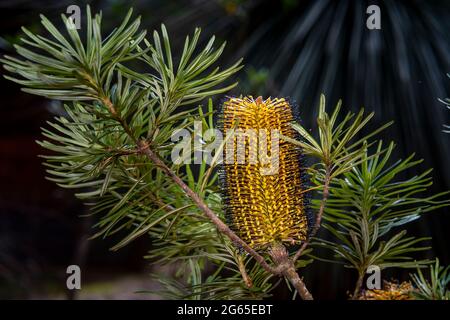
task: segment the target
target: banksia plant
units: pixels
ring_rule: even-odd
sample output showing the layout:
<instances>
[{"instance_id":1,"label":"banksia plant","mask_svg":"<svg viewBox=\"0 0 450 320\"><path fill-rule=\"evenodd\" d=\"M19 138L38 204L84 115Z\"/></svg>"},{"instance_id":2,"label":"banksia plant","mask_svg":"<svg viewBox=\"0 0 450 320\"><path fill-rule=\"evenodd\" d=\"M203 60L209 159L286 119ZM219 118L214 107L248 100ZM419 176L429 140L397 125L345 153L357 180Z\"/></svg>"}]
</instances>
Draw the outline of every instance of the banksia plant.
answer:
<instances>
[{"instance_id":1,"label":"banksia plant","mask_svg":"<svg viewBox=\"0 0 450 320\"><path fill-rule=\"evenodd\" d=\"M236 84L221 85L241 68L240 60L226 69L211 68L224 50L224 44L214 49L215 39L211 38L202 50L197 49L201 29L196 29L193 35L186 38L181 56L173 58L167 30L163 25L148 41L145 31L139 31L140 18L133 20L131 9L121 25L106 36L101 35L101 13L93 16L87 6L85 35L80 35L70 19L62 15L66 30L66 35L42 15L42 24L53 37L48 39L25 29L24 45L16 45L18 57L6 56L1 60L9 74L4 77L23 86L26 92L69 103L64 105L65 116L56 118L44 132L45 140L39 143L54 153L46 157L50 178L64 188L78 189L77 196L89 203L98 220L96 237L105 237L121 231L127 234L113 249L119 249L140 236L146 235L166 241L165 251L155 251L154 259L161 261L174 261L176 257L184 257L187 251L192 255L182 259L193 285L192 297L209 297L202 288L210 292L219 292L226 297L227 290L217 288L222 282L220 275L221 270L234 270L243 280L244 286L236 290L236 273L225 283L234 285L228 296L263 297L272 286L266 283L271 276L287 276L303 298L312 298L296 272L294 263L279 265L283 260L270 261L268 256L257 253L252 246L235 234L223 220L223 215L214 205L218 197L211 184L213 166L206 171L204 163L197 178L183 174L183 168L171 158L172 134L178 129L192 127L197 119L204 122L211 116L196 112L199 107L192 104L233 88ZM201 273L206 264L205 259L213 261L217 268L215 275L207 279L208 285L202 286ZM141 62L147 71L132 70L136 66L129 61ZM278 256L287 259L287 252L282 250ZM177 243L181 239L186 239L189 245ZM243 257L238 248L249 255ZM198 246L194 246L193 240L199 241Z\"/></svg>"},{"instance_id":2,"label":"banksia plant","mask_svg":"<svg viewBox=\"0 0 450 320\"><path fill-rule=\"evenodd\" d=\"M324 95L320 99L316 130L318 138L297 122L292 104L283 98L231 98L223 104L220 125L225 134L234 133L224 141L225 153L220 174L216 173L215 160L208 169L204 157L197 170L172 158L174 131L194 127L197 119L205 130L213 128L213 105L210 99L207 114L196 104L218 94L225 93L237 84L222 84L241 69L240 60L224 70L214 66L224 49L224 44L214 49L214 37L199 51L200 29L186 39L180 56L173 57L167 29L163 26L148 39L145 31L140 31L138 18L133 21L131 9L121 25L106 36L101 35L101 14L92 16L88 6L85 34L80 35L69 18L62 16L67 31L63 33L44 16L41 23L52 37L46 38L25 29L24 45L16 45L17 57L6 56L1 60L9 74L4 77L21 85L25 92L64 102L64 115L55 118L43 132L44 140L39 144L52 152L45 157L49 178L60 186L79 191L76 195L90 205L97 220L95 226L98 230L94 236L125 235L112 249L119 249L139 237L148 236L153 240L153 246L148 256L154 262L180 265L177 274L184 276L185 283L160 278L169 297L200 299L263 298L284 278L302 299L314 298L297 271L308 263L299 258L310 252L309 243L319 229L329 195L338 196L338 184L333 181L350 172L370 158L367 154L368 139L389 125L385 125L362 137L357 137L374 114L349 113L339 121L340 102L330 116L326 111ZM307 189L304 179L306 171L313 177L317 208L313 220L309 216L306 195L312 189ZM395 202L386 204L387 225L392 226L415 218L417 214L398 213L397 217L391 216L389 207L399 205ZM345 226L347 212L335 211L336 220ZM308 168L303 168L301 158L304 153L314 163ZM420 187L429 180L422 176L409 182ZM250 129L250 135L239 140L239 132ZM142 63L146 71L133 69L138 65L130 61ZM230 141L238 148L229 152L228 145ZM190 149L186 157L191 158L198 152ZM399 243L400 235L386 244ZM217 184L217 180L221 180L222 197ZM411 205L420 200L407 198ZM245 140L255 140L246 147ZM332 222L329 209L327 223ZM330 202L333 211L337 202ZM212 271L205 279L206 270Z\"/></svg>"},{"instance_id":3,"label":"banksia plant","mask_svg":"<svg viewBox=\"0 0 450 320\"><path fill-rule=\"evenodd\" d=\"M291 104L285 98L277 98L264 100L260 97L255 100L252 96L243 98L231 98L223 104L220 122L222 131L225 136L231 136L227 142L231 142L232 148L226 148L222 169L220 173L225 213L228 218L228 222L241 238L255 248L264 249L276 243L282 243L290 245L298 244L307 239L308 235L308 210L305 198L305 187L304 170L301 165L302 152L300 147L279 139L280 134L292 138L298 138L298 133L292 128L291 124L295 119Z\"/></svg>"}]
</instances>

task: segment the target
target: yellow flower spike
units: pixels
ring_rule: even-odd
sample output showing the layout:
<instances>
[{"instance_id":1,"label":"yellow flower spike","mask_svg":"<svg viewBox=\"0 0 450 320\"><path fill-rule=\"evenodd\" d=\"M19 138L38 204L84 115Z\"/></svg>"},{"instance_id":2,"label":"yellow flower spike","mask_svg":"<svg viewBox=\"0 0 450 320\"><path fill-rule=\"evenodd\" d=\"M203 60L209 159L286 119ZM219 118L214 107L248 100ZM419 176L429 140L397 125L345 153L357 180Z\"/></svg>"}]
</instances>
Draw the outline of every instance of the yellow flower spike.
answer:
<instances>
[{"instance_id":1,"label":"yellow flower spike","mask_svg":"<svg viewBox=\"0 0 450 320\"><path fill-rule=\"evenodd\" d=\"M304 174L301 164L302 153L300 148L279 138L279 134L292 138L298 138L297 133L292 129L291 124L295 119L291 104L285 98L277 98L264 100L260 97L255 100L251 96L243 98L231 98L223 103L219 124L225 137L234 133L226 142L222 167L219 173L222 190L224 207L228 222L234 231L253 248L262 250L276 243L282 243L286 245L298 244L307 238L309 220L305 192Z\"/></svg>"}]
</instances>

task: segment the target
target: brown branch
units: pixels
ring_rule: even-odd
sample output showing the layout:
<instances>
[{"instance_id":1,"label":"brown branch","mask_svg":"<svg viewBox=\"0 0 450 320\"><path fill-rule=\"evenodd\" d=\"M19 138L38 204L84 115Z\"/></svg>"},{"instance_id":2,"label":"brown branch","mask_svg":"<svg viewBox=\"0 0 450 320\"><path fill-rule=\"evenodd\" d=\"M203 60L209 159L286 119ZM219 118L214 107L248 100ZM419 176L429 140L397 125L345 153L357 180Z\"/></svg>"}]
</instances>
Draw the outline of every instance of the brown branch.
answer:
<instances>
[{"instance_id":1,"label":"brown branch","mask_svg":"<svg viewBox=\"0 0 450 320\"><path fill-rule=\"evenodd\" d=\"M281 274L287 278L297 291L300 296L303 300L313 300L313 296L311 295L302 279L299 276L296 270L293 260L289 259L289 254L286 249L282 244L275 244L270 248L269 252L274 261L277 265L280 270Z\"/></svg>"},{"instance_id":2,"label":"brown branch","mask_svg":"<svg viewBox=\"0 0 450 320\"><path fill-rule=\"evenodd\" d=\"M247 252L267 271L273 274L279 274L278 269L270 266L262 256L253 249L244 241L239 237L215 214L194 191L189 188L180 177L175 174L150 148L148 144L144 141L139 141L138 145L142 153L144 154L157 166L175 182L197 206L216 226L219 232L220 232L227 236L233 243Z\"/></svg>"},{"instance_id":3,"label":"brown branch","mask_svg":"<svg viewBox=\"0 0 450 320\"><path fill-rule=\"evenodd\" d=\"M291 265L283 271L283 275L288 279L297 291L300 296L303 300L313 300L313 296L311 294L308 290L302 279L299 276L296 270L294 265L290 259Z\"/></svg>"},{"instance_id":4,"label":"brown branch","mask_svg":"<svg viewBox=\"0 0 450 320\"><path fill-rule=\"evenodd\" d=\"M248 288L249 288L253 287L253 283L252 280L248 274L246 270L246 266L245 265L244 260L240 254L238 254L237 259L238 267L244 281L244 282Z\"/></svg>"},{"instance_id":5,"label":"brown branch","mask_svg":"<svg viewBox=\"0 0 450 320\"><path fill-rule=\"evenodd\" d=\"M306 241L304 241L301 247L295 254L292 259L294 265L309 244L312 237L316 235L316 234L320 228L322 218L326 203L328 199L329 195L329 187L331 180L331 166L327 165L325 171L325 175L323 193L321 203L317 214L313 228Z\"/></svg>"},{"instance_id":6,"label":"brown branch","mask_svg":"<svg viewBox=\"0 0 450 320\"><path fill-rule=\"evenodd\" d=\"M356 300L359 298L361 291L362 286L363 284L364 276L364 272L361 272L361 270L358 274L358 280L357 280L353 294L351 298L351 300Z\"/></svg>"},{"instance_id":7,"label":"brown branch","mask_svg":"<svg viewBox=\"0 0 450 320\"><path fill-rule=\"evenodd\" d=\"M102 97L101 100L102 103L106 106L108 110L112 115L113 117L117 117L117 111L110 99L106 97Z\"/></svg>"}]
</instances>

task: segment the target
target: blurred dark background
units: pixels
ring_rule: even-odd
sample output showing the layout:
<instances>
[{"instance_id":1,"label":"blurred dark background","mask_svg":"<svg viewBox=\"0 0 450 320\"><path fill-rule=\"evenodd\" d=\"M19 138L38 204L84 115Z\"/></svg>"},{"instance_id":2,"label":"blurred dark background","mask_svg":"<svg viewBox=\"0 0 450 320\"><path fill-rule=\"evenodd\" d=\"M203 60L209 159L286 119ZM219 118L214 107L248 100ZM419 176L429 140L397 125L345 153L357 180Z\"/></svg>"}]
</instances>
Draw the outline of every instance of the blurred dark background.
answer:
<instances>
[{"instance_id":1,"label":"blurred dark background","mask_svg":"<svg viewBox=\"0 0 450 320\"><path fill-rule=\"evenodd\" d=\"M442 133L443 125L450 123L450 113L437 98L450 97L450 80L446 75L450 70L450 2L425 0L385 1L284 0L278 1L263 0L107 1L39 1L39 0L0 1L0 53L14 55L12 44L20 41L22 24L34 32L40 32L39 14L43 13L61 27L59 16L69 5L76 4L83 10L86 3L90 3L94 10L103 10L103 28L110 30L119 23L130 6L143 17L143 27L152 30L165 22L175 48L180 48L186 34L198 26L203 28L203 41L213 34L229 43L221 63L227 66L242 56L246 66L237 76L240 82L234 93L273 96L289 96L298 102L304 125L312 128L319 95L323 92L327 98L329 108L342 98L344 109L355 111L364 106L367 110L376 112L373 127L394 119L395 124L380 136L385 141L395 140L397 144L395 157L403 158L414 152L425 161L419 169L433 168L434 184L429 193L435 193L450 189L450 135ZM18 86L1 78L0 150L0 298L72 298L71 293L65 292L66 267L71 264L82 265L83 286L79 298L154 298L132 293L153 285L147 277L152 266L142 258L150 246L149 239L142 238L116 253L107 250L117 239L86 241L91 233L92 218L79 218L87 212L71 191L63 190L45 179L45 172L38 155L45 153L35 142L40 137L40 127L61 111L58 103L22 93ZM355 282L353 273L338 266L318 262L305 270L310 288L317 298L344 298ZM450 214L447 208L426 215L408 227L410 233L419 236L432 236L432 249L421 257L439 257L444 266L450 263L449 236ZM373 3L381 8L381 30L369 30L366 26L366 7ZM407 279L409 271L396 269L383 274L383 278ZM285 288L277 289L276 298L288 298Z\"/></svg>"}]
</instances>

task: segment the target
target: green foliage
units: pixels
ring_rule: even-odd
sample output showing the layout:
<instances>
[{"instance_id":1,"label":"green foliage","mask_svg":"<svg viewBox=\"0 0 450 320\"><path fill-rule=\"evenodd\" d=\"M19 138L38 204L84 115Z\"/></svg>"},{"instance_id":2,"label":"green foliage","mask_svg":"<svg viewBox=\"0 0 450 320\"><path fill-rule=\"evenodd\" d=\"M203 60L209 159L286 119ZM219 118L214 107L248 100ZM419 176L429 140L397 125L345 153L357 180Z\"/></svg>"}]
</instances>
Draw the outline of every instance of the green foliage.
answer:
<instances>
[{"instance_id":1,"label":"green foliage","mask_svg":"<svg viewBox=\"0 0 450 320\"><path fill-rule=\"evenodd\" d=\"M411 274L411 277L417 289L412 293L416 299L431 300L450 300L450 291L448 287L450 283L450 266L444 267L439 265L439 261L440 260L436 259L435 264L429 266L429 271L431 284L425 277L419 267L416 274Z\"/></svg>"},{"instance_id":2,"label":"green foliage","mask_svg":"<svg viewBox=\"0 0 450 320\"><path fill-rule=\"evenodd\" d=\"M156 248L152 250L147 258L151 259L163 264L173 264L178 265L177 271L174 277L158 274L155 278L163 285L164 290L157 292L160 296L171 299L260 299L270 296L270 292L277 284L270 273L261 268L259 264L254 263L253 259L240 253L230 241L218 233L215 227L201 216L185 215L176 222L172 234L166 237L157 239L154 243ZM243 280L239 266L239 262L245 265L247 274L252 283L251 287L247 286ZM161 230L156 230L157 233L167 230L168 226L160 225Z\"/></svg>"},{"instance_id":3,"label":"green foliage","mask_svg":"<svg viewBox=\"0 0 450 320\"><path fill-rule=\"evenodd\" d=\"M325 96L321 95L317 120L319 139L317 140L312 136L306 128L297 123L293 123L293 127L303 139L298 141L283 137L284 139L302 147L304 153L319 160L319 169L329 170L329 178L332 179L350 170L360 162L364 155L367 148L367 140L392 124L392 122L386 124L368 134L358 140L357 136L374 115L374 112L364 117L364 111L363 109L356 115L350 112L340 121L338 121L339 112L341 107L341 102L340 100L330 117L326 111ZM313 174L317 173L316 169L310 168Z\"/></svg>"},{"instance_id":4,"label":"green foliage","mask_svg":"<svg viewBox=\"0 0 450 320\"><path fill-rule=\"evenodd\" d=\"M409 254L429 248L416 245L429 238L407 237L405 230L391 234L395 229L415 220L422 214L450 204L450 200L442 198L450 193L445 192L430 196L419 197L418 194L425 191L432 184L430 174L431 170L427 170L421 174L405 180L397 179L406 170L416 166L423 161L413 161L414 155L391 164L389 160L394 147L393 143L383 149L382 141L377 144L375 152L369 153L370 149L375 147L369 139L392 123L384 125L361 138L357 138L374 113L365 116L362 109L356 116L350 112L340 122L338 118L341 105L339 101L330 118L325 110L325 99L322 95L317 120L319 132L319 139L315 139L305 128L298 124L292 124L303 139L299 141L283 138L301 146L306 154L319 160L310 170L314 184L329 195L325 206L323 201L313 200L313 206L320 211L320 206L324 208L322 226L331 234L332 240L314 239L313 245L331 250L334 259L312 256L322 260L343 264L358 271L360 282L370 264L381 268L396 267L415 267L419 264L429 263L429 260L415 261ZM327 180L331 186L324 190ZM357 295L361 284L359 283L356 290Z\"/></svg>"},{"instance_id":5,"label":"green foliage","mask_svg":"<svg viewBox=\"0 0 450 320\"><path fill-rule=\"evenodd\" d=\"M191 41L188 36L176 73L174 69L167 32L162 26L162 45L158 31L153 33L153 45L144 39L145 32L138 32L139 18L130 23L131 9L122 24L103 40L100 34L101 14L92 18L88 6L86 44L82 43L79 35L63 15L71 43L43 16L41 22L58 42L24 31L28 37L23 41L30 46L38 48L46 53L39 54L17 45L17 52L28 60L22 61L8 56L3 60L6 69L26 80L5 76L27 87L25 91L54 99L74 101L69 105L64 105L68 116L59 118L50 125L51 129L44 129L44 135L48 140L39 143L57 154L46 157L52 179L63 187L81 189L77 196L86 200L93 199L93 213L107 212L98 224L100 235L112 234L123 228L131 229L130 235L117 246L121 246L145 232L152 226L187 208L185 204L179 207L179 197L174 197L177 188L160 170L138 153L136 141L147 136L154 147L163 157L167 156L171 133L176 128L190 127L195 119L191 111L179 109L181 105L203 99L214 93L226 91L229 87L209 90L240 69L238 64L219 73L217 68L207 74L203 74L218 58L224 47L213 50L214 37L197 56L192 57L201 31L197 29ZM154 72L138 74L124 66L124 61L140 58ZM147 49L141 50L139 45L144 40ZM154 203L156 198L164 201L162 206ZM177 209L166 212L169 205ZM179 170L173 166L174 172Z\"/></svg>"},{"instance_id":6,"label":"green foliage","mask_svg":"<svg viewBox=\"0 0 450 320\"><path fill-rule=\"evenodd\" d=\"M410 254L414 252L429 249L429 247L416 245L429 238L418 238L406 236L406 230L402 230L392 234L395 229L416 220L422 214L450 204L450 200L443 198L448 192L427 196L420 197L419 194L425 191L432 183L430 175L431 169L420 174L404 180L398 178L408 169L417 166L423 160L413 160L414 154L404 160L399 160L392 164L389 162L394 146L393 142L389 145L386 151L382 152L382 142L379 142L375 154L370 156L368 151L363 155L361 163L332 183L330 196L324 215L325 222L323 226L334 237L331 241L317 238L316 245L329 249L334 253L334 262L342 262L348 267L355 268L362 278L369 265L376 265L381 268L396 267L412 267L429 262L430 260L414 261Z\"/></svg>"}]
</instances>

